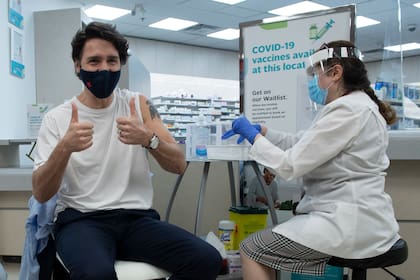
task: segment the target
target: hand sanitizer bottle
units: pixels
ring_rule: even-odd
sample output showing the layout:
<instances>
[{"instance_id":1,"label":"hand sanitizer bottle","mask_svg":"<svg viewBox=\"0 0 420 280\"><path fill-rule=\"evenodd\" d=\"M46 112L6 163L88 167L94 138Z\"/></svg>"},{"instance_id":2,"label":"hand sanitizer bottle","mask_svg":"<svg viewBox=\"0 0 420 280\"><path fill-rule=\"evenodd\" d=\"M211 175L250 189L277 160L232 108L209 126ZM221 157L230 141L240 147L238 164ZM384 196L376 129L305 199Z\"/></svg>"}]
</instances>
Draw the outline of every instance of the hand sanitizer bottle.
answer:
<instances>
[{"instance_id":1,"label":"hand sanitizer bottle","mask_svg":"<svg viewBox=\"0 0 420 280\"><path fill-rule=\"evenodd\" d=\"M206 124L205 115L201 114L200 113L197 125L197 134L198 135L192 136L196 138L195 145L195 149L196 157L201 160L203 160L207 159L207 145L209 142L210 133L210 129Z\"/></svg>"}]
</instances>

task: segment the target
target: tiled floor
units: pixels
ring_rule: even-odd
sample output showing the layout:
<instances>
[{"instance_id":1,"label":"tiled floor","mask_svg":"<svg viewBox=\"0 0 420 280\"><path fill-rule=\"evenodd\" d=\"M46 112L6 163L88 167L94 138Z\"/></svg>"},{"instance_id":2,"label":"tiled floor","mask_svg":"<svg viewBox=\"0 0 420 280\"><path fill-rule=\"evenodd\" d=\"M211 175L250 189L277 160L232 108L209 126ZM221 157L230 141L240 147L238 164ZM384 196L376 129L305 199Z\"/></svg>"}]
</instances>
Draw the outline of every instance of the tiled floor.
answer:
<instances>
[{"instance_id":1,"label":"tiled floor","mask_svg":"<svg viewBox=\"0 0 420 280\"><path fill-rule=\"evenodd\" d=\"M7 280L18 280L19 278L19 274L20 264L18 263L16 263L2 262L3 265L8 275L8 276Z\"/></svg>"}]
</instances>

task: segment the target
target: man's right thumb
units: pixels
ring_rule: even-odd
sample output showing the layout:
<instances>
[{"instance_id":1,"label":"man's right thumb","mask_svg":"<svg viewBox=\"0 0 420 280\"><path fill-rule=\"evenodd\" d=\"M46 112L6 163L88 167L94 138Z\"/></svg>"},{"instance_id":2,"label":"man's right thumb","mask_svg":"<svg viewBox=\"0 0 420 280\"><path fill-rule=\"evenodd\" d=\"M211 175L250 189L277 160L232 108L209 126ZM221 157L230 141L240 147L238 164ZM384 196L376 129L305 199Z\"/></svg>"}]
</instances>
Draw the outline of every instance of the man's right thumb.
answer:
<instances>
[{"instance_id":1,"label":"man's right thumb","mask_svg":"<svg viewBox=\"0 0 420 280\"><path fill-rule=\"evenodd\" d=\"M75 103L72 102L71 105L72 109L71 122L78 122L78 109Z\"/></svg>"}]
</instances>

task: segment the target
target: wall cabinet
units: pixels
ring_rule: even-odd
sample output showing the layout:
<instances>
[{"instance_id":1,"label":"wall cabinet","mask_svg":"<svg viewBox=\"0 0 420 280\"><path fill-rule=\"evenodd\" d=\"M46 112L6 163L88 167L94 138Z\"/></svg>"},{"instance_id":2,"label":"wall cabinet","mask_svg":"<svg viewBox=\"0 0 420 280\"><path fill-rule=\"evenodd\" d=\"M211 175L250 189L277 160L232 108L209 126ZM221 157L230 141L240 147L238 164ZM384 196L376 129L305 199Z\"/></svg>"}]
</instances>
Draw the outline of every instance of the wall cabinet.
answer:
<instances>
[{"instance_id":1,"label":"wall cabinet","mask_svg":"<svg viewBox=\"0 0 420 280\"><path fill-rule=\"evenodd\" d=\"M37 103L51 103L55 106L61 104L66 100L80 93L82 89L82 84L76 76L73 62L71 56L71 42L73 37L78 30L82 28L82 23L89 21L80 8L34 12L35 65L36 69L36 87Z\"/></svg>"},{"instance_id":2,"label":"wall cabinet","mask_svg":"<svg viewBox=\"0 0 420 280\"><path fill-rule=\"evenodd\" d=\"M29 210L24 208L20 209L4 209L0 206L0 221L2 225L0 228L0 256L21 256L23 252L25 236L26 234L25 228L25 224L29 214Z\"/></svg>"}]
</instances>

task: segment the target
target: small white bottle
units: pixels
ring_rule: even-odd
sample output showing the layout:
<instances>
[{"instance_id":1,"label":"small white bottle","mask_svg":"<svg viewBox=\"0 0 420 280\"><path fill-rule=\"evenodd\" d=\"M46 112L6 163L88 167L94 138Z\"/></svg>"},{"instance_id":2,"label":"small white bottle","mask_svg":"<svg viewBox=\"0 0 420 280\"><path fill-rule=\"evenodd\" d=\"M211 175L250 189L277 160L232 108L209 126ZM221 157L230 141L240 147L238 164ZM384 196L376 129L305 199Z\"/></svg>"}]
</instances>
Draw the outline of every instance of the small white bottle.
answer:
<instances>
[{"instance_id":1,"label":"small white bottle","mask_svg":"<svg viewBox=\"0 0 420 280\"><path fill-rule=\"evenodd\" d=\"M210 133L210 129L206 124L205 116L202 114L200 114L198 119L196 133L198 133L192 137L195 137L195 154L198 159L203 160L207 159L207 146L209 143Z\"/></svg>"}]
</instances>

